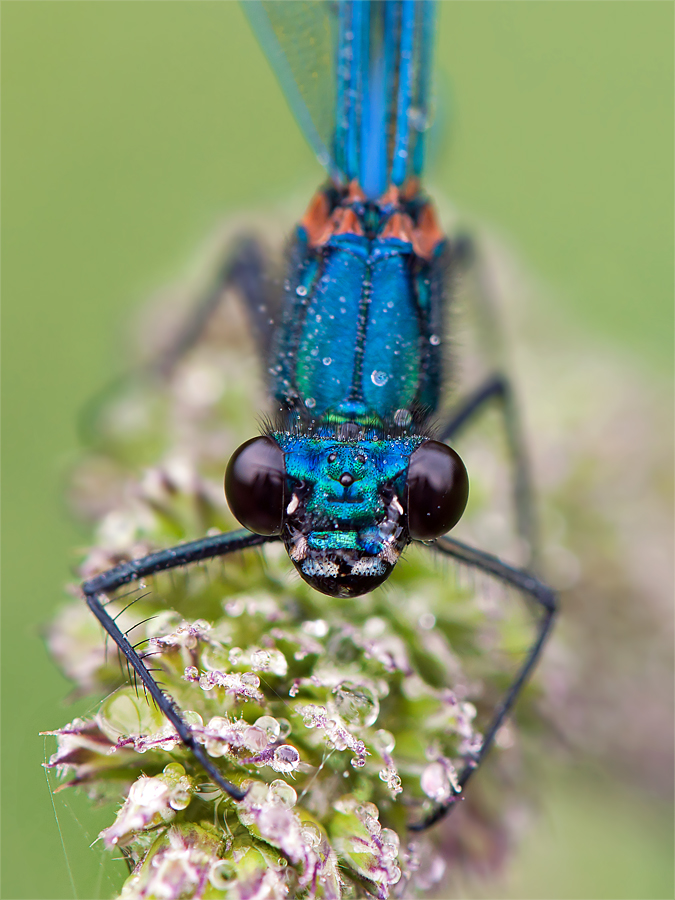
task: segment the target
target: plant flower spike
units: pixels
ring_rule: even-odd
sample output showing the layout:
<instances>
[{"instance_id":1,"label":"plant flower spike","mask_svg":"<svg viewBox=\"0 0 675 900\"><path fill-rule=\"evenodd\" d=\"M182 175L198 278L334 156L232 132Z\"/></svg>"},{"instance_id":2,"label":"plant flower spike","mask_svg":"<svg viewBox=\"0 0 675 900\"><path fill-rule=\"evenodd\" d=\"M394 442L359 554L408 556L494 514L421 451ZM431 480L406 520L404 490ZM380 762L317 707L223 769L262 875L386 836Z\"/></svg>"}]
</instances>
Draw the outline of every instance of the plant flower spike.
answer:
<instances>
[{"instance_id":1,"label":"plant flower spike","mask_svg":"<svg viewBox=\"0 0 675 900\"><path fill-rule=\"evenodd\" d=\"M435 9L429 1L279 3L250 1L243 6L304 131L329 175L294 232L284 276L267 278L259 240L240 238L215 263L213 282L192 300L170 338L162 337L164 315L152 313L142 342L152 361L98 404L91 448L74 475L73 499L78 510L99 524L80 571L84 583L50 628L52 655L82 693L107 692L97 714L55 731L58 749L47 764L92 797L122 804L98 841L129 863L120 898L223 898L239 900L439 896L456 873L493 869L505 855L515 810L526 801L518 776L528 750L522 734L537 728L533 690L522 693L553 624L556 596L531 570L536 542L529 475L510 382L492 362L465 391L449 397L448 311L454 282L479 257L466 239L445 238L422 184ZM470 494L467 469L451 443L470 430L488 405L499 410L506 435L502 493L517 510L509 563L479 548L481 510L492 508L491 489L474 470L463 541L446 535L462 518ZM260 435L251 437L259 396L248 335L253 334L271 399Z\"/></svg>"}]
</instances>

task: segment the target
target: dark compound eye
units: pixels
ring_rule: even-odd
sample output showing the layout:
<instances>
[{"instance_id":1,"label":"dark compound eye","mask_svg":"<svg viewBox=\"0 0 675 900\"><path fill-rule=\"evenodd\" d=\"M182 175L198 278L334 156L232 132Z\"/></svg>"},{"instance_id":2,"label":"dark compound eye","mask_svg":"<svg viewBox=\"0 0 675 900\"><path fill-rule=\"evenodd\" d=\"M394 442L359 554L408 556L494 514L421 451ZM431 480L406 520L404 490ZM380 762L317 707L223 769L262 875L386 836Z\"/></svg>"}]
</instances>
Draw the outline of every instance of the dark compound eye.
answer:
<instances>
[{"instance_id":1,"label":"dark compound eye","mask_svg":"<svg viewBox=\"0 0 675 900\"><path fill-rule=\"evenodd\" d=\"M430 540L438 537L450 530L460 519L466 506L469 490L468 476L462 460L453 449L437 441L429 440L420 446L410 457L407 481L407 507L408 527L411 538L418 540Z\"/></svg>"},{"instance_id":2,"label":"dark compound eye","mask_svg":"<svg viewBox=\"0 0 675 900\"><path fill-rule=\"evenodd\" d=\"M225 476L225 493L230 510L240 523L254 533L265 535L280 534L284 510L285 465L283 451L271 437L263 436L251 439L239 447L230 459Z\"/></svg>"}]
</instances>

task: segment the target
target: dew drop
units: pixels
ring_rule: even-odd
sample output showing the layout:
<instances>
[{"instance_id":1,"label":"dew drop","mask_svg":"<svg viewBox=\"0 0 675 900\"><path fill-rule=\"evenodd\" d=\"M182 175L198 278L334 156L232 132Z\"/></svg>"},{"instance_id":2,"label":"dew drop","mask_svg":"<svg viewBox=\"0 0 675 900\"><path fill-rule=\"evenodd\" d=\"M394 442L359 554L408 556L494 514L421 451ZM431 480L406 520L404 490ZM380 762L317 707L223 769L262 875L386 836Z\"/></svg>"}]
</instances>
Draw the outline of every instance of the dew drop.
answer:
<instances>
[{"instance_id":1,"label":"dew drop","mask_svg":"<svg viewBox=\"0 0 675 900\"><path fill-rule=\"evenodd\" d=\"M316 637L324 637L328 634L329 628L328 623L322 619L318 619L316 620L308 620L304 621L301 627L306 634ZM335 456L335 454L331 454L331 456ZM329 458L329 461L334 461Z\"/></svg>"},{"instance_id":2,"label":"dew drop","mask_svg":"<svg viewBox=\"0 0 675 900\"><path fill-rule=\"evenodd\" d=\"M182 716L185 722L191 726L202 727L203 725L203 719L201 715L197 712L193 710L184 710Z\"/></svg>"},{"instance_id":3,"label":"dew drop","mask_svg":"<svg viewBox=\"0 0 675 900\"><path fill-rule=\"evenodd\" d=\"M279 806L290 809L297 803L297 794L293 787L281 779L277 779L270 784L268 795L270 801Z\"/></svg>"},{"instance_id":4,"label":"dew drop","mask_svg":"<svg viewBox=\"0 0 675 900\"><path fill-rule=\"evenodd\" d=\"M307 408L312 409L316 406L316 402L314 398L310 397L305 400L305 404Z\"/></svg>"},{"instance_id":5,"label":"dew drop","mask_svg":"<svg viewBox=\"0 0 675 900\"><path fill-rule=\"evenodd\" d=\"M419 627L423 630L432 630L436 623L436 618L431 612L427 612L420 615L418 621Z\"/></svg>"},{"instance_id":6,"label":"dew drop","mask_svg":"<svg viewBox=\"0 0 675 900\"><path fill-rule=\"evenodd\" d=\"M379 702L372 689L367 686L345 680L334 689L335 705L340 716L349 725L369 727L377 720L380 711Z\"/></svg>"},{"instance_id":7,"label":"dew drop","mask_svg":"<svg viewBox=\"0 0 675 900\"><path fill-rule=\"evenodd\" d=\"M207 726L208 731L220 734L225 732L230 728L230 723L227 718L220 716L215 716L210 719Z\"/></svg>"},{"instance_id":8,"label":"dew drop","mask_svg":"<svg viewBox=\"0 0 675 900\"><path fill-rule=\"evenodd\" d=\"M300 759L298 751L290 745L282 745L275 750L272 766L276 772L289 773L293 771L298 767Z\"/></svg>"},{"instance_id":9,"label":"dew drop","mask_svg":"<svg viewBox=\"0 0 675 900\"><path fill-rule=\"evenodd\" d=\"M243 614L245 607L244 601L240 598L227 602L224 607L227 614L232 617L238 617Z\"/></svg>"},{"instance_id":10,"label":"dew drop","mask_svg":"<svg viewBox=\"0 0 675 900\"><path fill-rule=\"evenodd\" d=\"M296 288L296 294L299 296L303 297L307 295L307 288L303 285L298 285Z\"/></svg>"},{"instance_id":11,"label":"dew drop","mask_svg":"<svg viewBox=\"0 0 675 900\"><path fill-rule=\"evenodd\" d=\"M434 346L438 346L439 345L441 341L439 336L435 334L432 334L429 339L430 344Z\"/></svg>"},{"instance_id":12,"label":"dew drop","mask_svg":"<svg viewBox=\"0 0 675 900\"><path fill-rule=\"evenodd\" d=\"M191 798L190 792L188 790L179 788L173 792L169 801L169 804L172 809L179 811L184 809L189 805Z\"/></svg>"},{"instance_id":13,"label":"dew drop","mask_svg":"<svg viewBox=\"0 0 675 900\"><path fill-rule=\"evenodd\" d=\"M383 855L387 858L394 859L398 854L400 843L399 835L391 829L387 828L383 828L380 834L380 838L383 845Z\"/></svg>"},{"instance_id":14,"label":"dew drop","mask_svg":"<svg viewBox=\"0 0 675 900\"><path fill-rule=\"evenodd\" d=\"M240 785L247 792L247 799L251 805L256 805L261 806L266 802L268 795L268 786L266 783L259 781L254 781Z\"/></svg>"},{"instance_id":15,"label":"dew drop","mask_svg":"<svg viewBox=\"0 0 675 900\"><path fill-rule=\"evenodd\" d=\"M266 730L255 725L247 728L243 736L244 742L247 748L256 753L260 753L267 748L269 742Z\"/></svg>"},{"instance_id":16,"label":"dew drop","mask_svg":"<svg viewBox=\"0 0 675 900\"><path fill-rule=\"evenodd\" d=\"M270 668L270 656L268 652L264 650L255 650L251 655L251 666L254 670L265 671Z\"/></svg>"},{"instance_id":17,"label":"dew drop","mask_svg":"<svg viewBox=\"0 0 675 900\"><path fill-rule=\"evenodd\" d=\"M436 761L427 766L424 770L421 777L421 787L425 794L437 802L444 802L450 798L452 794L452 787L447 773L444 766L440 762Z\"/></svg>"},{"instance_id":18,"label":"dew drop","mask_svg":"<svg viewBox=\"0 0 675 900\"><path fill-rule=\"evenodd\" d=\"M390 732L384 729L379 729L374 736L373 744L376 750L381 753L391 753L395 746L395 738Z\"/></svg>"},{"instance_id":19,"label":"dew drop","mask_svg":"<svg viewBox=\"0 0 675 900\"><path fill-rule=\"evenodd\" d=\"M332 359L329 357L324 357L322 361L324 366L330 366L332 363Z\"/></svg>"},{"instance_id":20,"label":"dew drop","mask_svg":"<svg viewBox=\"0 0 675 900\"><path fill-rule=\"evenodd\" d=\"M229 652L228 656L230 665L234 667L242 664L244 653L242 649L238 647L233 647Z\"/></svg>"},{"instance_id":21,"label":"dew drop","mask_svg":"<svg viewBox=\"0 0 675 900\"><path fill-rule=\"evenodd\" d=\"M209 872L208 878L211 884L216 890L223 891L228 888L228 884L234 876L232 862L228 860L218 860L212 866Z\"/></svg>"},{"instance_id":22,"label":"dew drop","mask_svg":"<svg viewBox=\"0 0 675 900\"><path fill-rule=\"evenodd\" d=\"M371 380L374 385L379 387L385 385L389 379L389 375L385 372L380 370L374 370L371 374Z\"/></svg>"},{"instance_id":23,"label":"dew drop","mask_svg":"<svg viewBox=\"0 0 675 900\"><path fill-rule=\"evenodd\" d=\"M306 823L301 830L301 836L304 843L311 848L317 847L321 842L321 833L317 827L310 823Z\"/></svg>"},{"instance_id":24,"label":"dew drop","mask_svg":"<svg viewBox=\"0 0 675 900\"><path fill-rule=\"evenodd\" d=\"M268 716L263 716L258 718L254 724L257 728L262 729L266 734L268 742L271 743L275 742L280 736L281 728L280 723L274 717Z\"/></svg>"},{"instance_id":25,"label":"dew drop","mask_svg":"<svg viewBox=\"0 0 675 900\"><path fill-rule=\"evenodd\" d=\"M379 771L379 779L385 783L394 796L402 791L401 779L395 769L387 767Z\"/></svg>"},{"instance_id":26,"label":"dew drop","mask_svg":"<svg viewBox=\"0 0 675 900\"><path fill-rule=\"evenodd\" d=\"M387 882L390 884L396 884L400 879L402 874L401 869L397 866L393 866L389 871L387 877Z\"/></svg>"},{"instance_id":27,"label":"dew drop","mask_svg":"<svg viewBox=\"0 0 675 900\"><path fill-rule=\"evenodd\" d=\"M290 733L292 729L291 723L285 718L280 718L276 720L279 727L279 733L277 739L280 740L284 740Z\"/></svg>"}]
</instances>

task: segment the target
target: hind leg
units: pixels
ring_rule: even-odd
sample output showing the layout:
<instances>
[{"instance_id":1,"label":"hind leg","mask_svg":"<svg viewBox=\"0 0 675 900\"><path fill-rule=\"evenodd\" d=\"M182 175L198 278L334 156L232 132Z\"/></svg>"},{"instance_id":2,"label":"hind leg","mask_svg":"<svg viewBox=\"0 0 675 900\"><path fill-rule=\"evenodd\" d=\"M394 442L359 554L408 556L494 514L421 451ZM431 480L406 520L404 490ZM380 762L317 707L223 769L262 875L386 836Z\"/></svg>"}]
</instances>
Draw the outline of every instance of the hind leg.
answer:
<instances>
[{"instance_id":1,"label":"hind leg","mask_svg":"<svg viewBox=\"0 0 675 900\"><path fill-rule=\"evenodd\" d=\"M486 378L476 389L461 400L451 412L449 418L441 427L439 440L449 442L477 421L492 404L500 410L505 431L512 473L512 492L517 534L526 542L531 561L537 558L537 527L529 459L526 452L524 436L511 383L506 375L496 373Z\"/></svg>"},{"instance_id":2,"label":"hind leg","mask_svg":"<svg viewBox=\"0 0 675 900\"><path fill-rule=\"evenodd\" d=\"M530 572L508 565L494 556L447 537L442 537L431 548L442 554L450 556L465 565L494 577L505 585L515 588L526 598L533 600L541 613L534 638L511 684L494 710L478 752L467 761L459 775L458 782L461 791L444 804L440 804L422 821L408 825L413 831L421 831L427 829L446 816L462 797L467 783L489 753L498 732L517 701L539 659L547 638L552 629L557 609L557 597L554 591Z\"/></svg>"},{"instance_id":3,"label":"hind leg","mask_svg":"<svg viewBox=\"0 0 675 900\"><path fill-rule=\"evenodd\" d=\"M212 283L195 304L182 328L172 344L151 367L160 375L167 375L187 352L197 343L220 305L227 291L234 290L243 302L259 351L264 360L268 356L276 315L275 294L263 251L258 241L250 236L241 239L220 266Z\"/></svg>"}]
</instances>

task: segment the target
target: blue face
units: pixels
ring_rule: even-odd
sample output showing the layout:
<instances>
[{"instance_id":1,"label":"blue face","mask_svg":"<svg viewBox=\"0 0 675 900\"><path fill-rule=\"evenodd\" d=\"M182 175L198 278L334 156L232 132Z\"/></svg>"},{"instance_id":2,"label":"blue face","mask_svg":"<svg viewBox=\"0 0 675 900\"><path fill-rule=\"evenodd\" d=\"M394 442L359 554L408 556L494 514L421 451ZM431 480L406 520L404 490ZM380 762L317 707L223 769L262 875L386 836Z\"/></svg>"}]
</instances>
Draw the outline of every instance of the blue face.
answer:
<instances>
[{"instance_id":1,"label":"blue face","mask_svg":"<svg viewBox=\"0 0 675 900\"><path fill-rule=\"evenodd\" d=\"M275 433L273 437L284 452L286 477L285 506L281 535L290 557L303 579L320 592L334 596L357 596L373 589L386 580L410 538L405 515L407 471L411 454L425 439L418 436L384 440L340 440Z\"/></svg>"}]
</instances>

